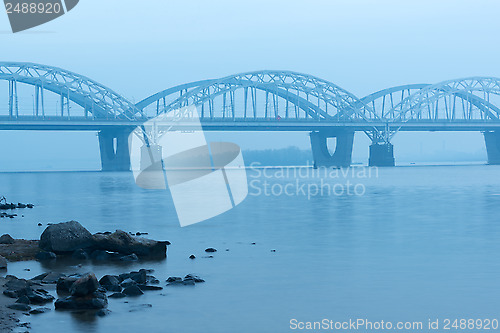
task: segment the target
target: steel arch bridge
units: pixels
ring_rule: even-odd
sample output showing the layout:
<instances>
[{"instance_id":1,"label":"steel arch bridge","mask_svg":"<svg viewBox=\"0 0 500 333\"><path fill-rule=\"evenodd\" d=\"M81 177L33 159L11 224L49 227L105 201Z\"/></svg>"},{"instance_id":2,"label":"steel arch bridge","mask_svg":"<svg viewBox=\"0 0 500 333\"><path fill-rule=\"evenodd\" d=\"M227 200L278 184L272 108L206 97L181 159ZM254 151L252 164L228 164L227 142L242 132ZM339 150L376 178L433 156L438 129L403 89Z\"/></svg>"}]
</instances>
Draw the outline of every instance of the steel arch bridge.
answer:
<instances>
[{"instance_id":1,"label":"steel arch bridge","mask_svg":"<svg viewBox=\"0 0 500 333\"><path fill-rule=\"evenodd\" d=\"M34 88L33 96L34 100L33 115L42 119L46 118L45 91L49 91L60 96L61 101L57 116L70 118L70 102L74 102L83 109L85 117L97 119L119 119L134 120L144 118L141 111L132 103L109 88L85 76L59 68L55 67L31 63L7 62L0 62L0 80L8 82L9 95L8 100L8 117L13 118L19 118L18 83L29 85Z\"/></svg>"},{"instance_id":2,"label":"steel arch bridge","mask_svg":"<svg viewBox=\"0 0 500 333\"><path fill-rule=\"evenodd\" d=\"M127 160L125 137L133 128L159 115L190 105L196 105L204 129L222 131L309 131L316 160L325 160L319 164L332 165L349 165L354 131L363 131L371 138L374 149L383 148L381 154L392 154L391 138L399 131L485 131L489 157L495 155L497 150L500 160L500 133L500 109L500 79L489 77L476 77L446 81L435 84L412 84L388 88L360 98L331 82L314 76L295 72L274 70L247 72L220 78L187 83L158 92L134 104L111 89L87 77L61 68L31 63L0 62L0 93L5 89L8 93L6 99L0 98L0 129L39 130L83 130L100 131L101 156L108 155L105 159L110 163ZM328 153L325 142L328 137L337 137L337 152L332 155ZM24 94L29 98L19 97Z\"/></svg>"}]
</instances>

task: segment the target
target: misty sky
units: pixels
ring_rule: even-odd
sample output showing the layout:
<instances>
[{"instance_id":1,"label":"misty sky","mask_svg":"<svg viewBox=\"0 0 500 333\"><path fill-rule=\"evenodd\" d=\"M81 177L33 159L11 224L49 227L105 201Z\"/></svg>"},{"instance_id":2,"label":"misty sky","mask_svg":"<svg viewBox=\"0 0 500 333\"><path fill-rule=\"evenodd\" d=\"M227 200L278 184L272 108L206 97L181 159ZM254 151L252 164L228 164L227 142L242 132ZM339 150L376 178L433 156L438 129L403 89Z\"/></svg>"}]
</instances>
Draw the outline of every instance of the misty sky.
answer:
<instances>
[{"instance_id":1,"label":"misty sky","mask_svg":"<svg viewBox=\"0 0 500 333\"><path fill-rule=\"evenodd\" d=\"M381 1L290 1L261 0L247 1L176 1L82 0L76 8L63 17L26 32L12 35L5 11L0 11L0 59L6 61L29 61L62 67L90 77L112 88L126 97L136 102L156 92L181 83L259 69L286 69L311 74L333 82L360 97L387 87L409 83L434 83L448 79L470 76L500 76L498 42L500 1L460 1L456 0L412 1L391 0ZM79 161L98 166L97 140L94 133L36 133L0 132L0 140L8 145L2 150L18 164L30 164L40 160L61 159ZM469 156L484 155L484 142L480 133L399 133L394 140L397 158L411 160L412 155L439 154L444 151L457 152ZM269 133L264 135L229 133L217 136L239 143L244 149L278 148L293 145L309 149L308 136L304 133ZM367 158L369 140L357 133L354 160L362 161ZM9 163L0 162L0 171Z\"/></svg>"}]
</instances>

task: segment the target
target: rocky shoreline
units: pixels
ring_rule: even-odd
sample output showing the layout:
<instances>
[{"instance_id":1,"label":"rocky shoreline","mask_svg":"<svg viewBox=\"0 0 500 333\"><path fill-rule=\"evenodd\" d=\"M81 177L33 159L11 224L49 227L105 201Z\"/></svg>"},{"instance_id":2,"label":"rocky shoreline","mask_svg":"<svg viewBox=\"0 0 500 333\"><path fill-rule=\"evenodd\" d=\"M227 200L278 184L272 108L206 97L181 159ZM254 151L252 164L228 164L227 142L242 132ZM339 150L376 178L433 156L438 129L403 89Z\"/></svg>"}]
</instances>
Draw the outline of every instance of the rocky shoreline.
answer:
<instances>
[{"instance_id":1,"label":"rocky shoreline","mask_svg":"<svg viewBox=\"0 0 500 333\"><path fill-rule=\"evenodd\" d=\"M65 274L53 272L47 272L29 279L24 279L8 274L0 283L3 287L0 305L0 327L2 332L11 330L17 326L28 326L28 323L20 323L18 314L35 315L54 310L63 311L83 311L95 316L104 316L111 312L108 308L108 298L137 297L149 291L161 291L160 280L152 275L153 270L144 268L137 271L125 272L118 275L104 275L99 280L93 272L81 274ZM78 222L70 221L51 225L44 230L39 240L14 239L8 234L0 236L0 270L7 270L8 262L28 260L37 260L43 262L69 259L75 262L93 261L106 262L117 261L124 262L156 260L166 260L168 241L152 240L120 230L92 234ZM170 277L164 280L167 285L192 285L205 281L196 275L189 274L184 277ZM55 296L46 288L51 285L55 291Z\"/></svg>"}]
</instances>

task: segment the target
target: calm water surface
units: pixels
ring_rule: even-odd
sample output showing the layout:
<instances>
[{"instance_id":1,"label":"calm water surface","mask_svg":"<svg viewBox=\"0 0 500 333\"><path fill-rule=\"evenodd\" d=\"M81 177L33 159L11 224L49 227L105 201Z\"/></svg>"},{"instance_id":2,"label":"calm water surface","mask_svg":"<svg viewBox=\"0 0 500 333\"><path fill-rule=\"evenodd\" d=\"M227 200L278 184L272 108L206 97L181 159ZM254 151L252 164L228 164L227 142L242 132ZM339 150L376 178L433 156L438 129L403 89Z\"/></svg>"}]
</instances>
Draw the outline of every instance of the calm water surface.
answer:
<instances>
[{"instance_id":1,"label":"calm water surface","mask_svg":"<svg viewBox=\"0 0 500 333\"><path fill-rule=\"evenodd\" d=\"M164 287L167 276L196 273L207 281L192 287L165 287L163 291L149 292L138 298L110 299L109 308L112 312L108 317L93 319L56 311L23 319L32 322L32 332L89 332L290 332L289 321L293 318L304 321L332 319L366 318L370 320L415 321L427 322L428 318L499 318L500 312L500 166L473 165L469 166L422 166L383 168L370 178L350 174L344 178L318 177L290 174L283 176L279 169L268 171L266 175L250 172L248 181L254 181L251 194L262 188L265 180L277 192L287 184L325 184L344 184L347 180L363 186L364 195L302 195L251 195L237 208L203 223L180 229L169 192L138 189L129 173L74 172L48 173L0 173L0 193L12 201L33 202L38 206L32 210L24 210L25 217L0 220L0 234L8 233L17 238L38 238L48 222L78 220L92 232L122 230L148 232L151 238L171 241L167 261L134 263L126 266L84 264L81 268L55 264L44 266L36 262L10 264L8 273L30 278L43 271L53 270L67 273L93 271L99 276L152 267ZM210 246L220 250L211 258L203 258L205 248ZM197 260L188 259L189 254L196 254ZM150 309L141 304L153 304Z\"/></svg>"}]
</instances>

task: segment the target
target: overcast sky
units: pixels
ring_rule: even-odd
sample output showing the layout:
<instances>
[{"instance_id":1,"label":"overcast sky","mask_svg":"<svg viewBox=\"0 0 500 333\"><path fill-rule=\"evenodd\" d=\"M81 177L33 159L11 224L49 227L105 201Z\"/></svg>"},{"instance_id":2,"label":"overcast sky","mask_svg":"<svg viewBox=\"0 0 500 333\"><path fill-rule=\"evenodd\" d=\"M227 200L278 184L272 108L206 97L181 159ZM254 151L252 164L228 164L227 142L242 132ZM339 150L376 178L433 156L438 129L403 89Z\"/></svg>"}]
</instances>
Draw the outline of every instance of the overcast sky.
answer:
<instances>
[{"instance_id":1,"label":"overcast sky","mask_svg":"<svg viewBox=\"0 0 500 333\"><path fill-rule=\"evenodd\" d=\"M480 75L500 77L498 42L500 1L484 1L434 0L320 1L266 0L241 1L99 0L81 0L79 5L62 17L30 31L12 34L5 11L0 11L0 60L37 62L65 68L90 77L112 88L133 101L137 101L153 93L181 83L258 69L286 69L315 75L333 82L360 97L387 87L408 83L433 83L452 78ZM8 139L11 151L24 151L26 156L15 156L20 159L37 156L40 146L51 145L53 154L44 152L44 158L50 159L60 155L71 158L70 144L79 146L78 159L93 159L98 156L95 134L73 134L61 143L62 134L1 132L0 139L4 142ZM442 134L438 133L400 133L395 137L396 152L402 156L428 150L446 150L473 153L484 149L481 133ZM284 135L280 133L266 136L231 134L231 138L246 149L266 147L272 137L273 147L297 146L307 149L308 141L306 133ZM366 158L369 142L358 133L354 159Z\"/></svg>"}]
</instances>

